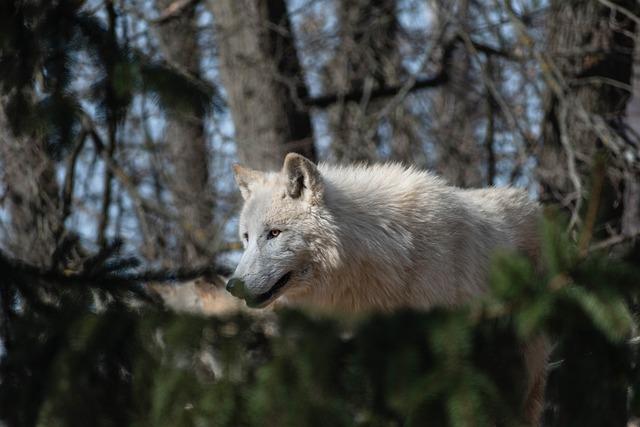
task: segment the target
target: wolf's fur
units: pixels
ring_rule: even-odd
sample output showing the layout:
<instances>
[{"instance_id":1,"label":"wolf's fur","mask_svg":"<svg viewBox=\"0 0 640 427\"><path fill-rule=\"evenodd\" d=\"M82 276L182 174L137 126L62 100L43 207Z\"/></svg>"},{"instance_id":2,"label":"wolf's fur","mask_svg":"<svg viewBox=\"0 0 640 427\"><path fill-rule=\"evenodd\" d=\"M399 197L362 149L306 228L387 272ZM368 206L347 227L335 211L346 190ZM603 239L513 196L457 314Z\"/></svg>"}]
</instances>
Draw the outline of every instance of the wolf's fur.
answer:
<instances>
[{"instance_id":1,"label":"wolf's fur","mask_svg":"<svg viewBox=\"0 0 640 427\"><path fill-rule=\"evenodd\" d=\"M537 259L538 246L536 229L539 217L539 208L522 190L493 188L477 190L466 190L448 186L440 179L427 172L395 164L347 166L315 165L299 155L288 154L282 172L261 173L236 166L236 177L245 201L240 220L240 236L247 237L245 251L234 276L243 283L249 296L264 294L285 274L291 272L289 280L276 297L279 302L353 312L373 310L388 312L402 307L425 309L436 305L453 306L463 304L486 290L490 258L496 249L515 249ZM544 387L546 346L542 341L533 343L524 350L531 383L529 410L532 421L537 417ZM280 230L278 237L268 238L269 230Z\"/></svg>"}]
</instances>

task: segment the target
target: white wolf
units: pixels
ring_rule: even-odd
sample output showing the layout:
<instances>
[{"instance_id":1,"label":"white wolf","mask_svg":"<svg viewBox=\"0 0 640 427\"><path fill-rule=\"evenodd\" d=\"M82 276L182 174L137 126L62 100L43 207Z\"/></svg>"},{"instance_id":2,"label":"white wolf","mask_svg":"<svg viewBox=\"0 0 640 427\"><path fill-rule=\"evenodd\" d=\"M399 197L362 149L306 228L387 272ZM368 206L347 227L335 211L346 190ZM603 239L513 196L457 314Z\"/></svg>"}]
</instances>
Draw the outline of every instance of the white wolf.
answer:
<instances>
[{"instance_id":1,"label":"white wolf","mask_svg":"<svg viewBox=\"0 0 640 427\"><path fill-rule=\"evenodd\" d=\"M537 229L539 218L539 205L529 200L525 191L513 189L466 190L448 186L440 179L426 172L396 164L345 166L316 165L302 156L291 153L286 156L281 172L259 172L235 165L235 176L245 202L241 213L239 229L245 250L234 274L226 286L230 292L245 299L250 306L263 307L275 301L347 312L390 311L403 307L425 309L436 305L453 306L463 304L486 290L491 253L500 248L520 250L534 259L538 257ZM524 349L529 378L528 417L535 423L540 411L545 380L546 346L541 338Z\"/></svg>"}]
</instances>

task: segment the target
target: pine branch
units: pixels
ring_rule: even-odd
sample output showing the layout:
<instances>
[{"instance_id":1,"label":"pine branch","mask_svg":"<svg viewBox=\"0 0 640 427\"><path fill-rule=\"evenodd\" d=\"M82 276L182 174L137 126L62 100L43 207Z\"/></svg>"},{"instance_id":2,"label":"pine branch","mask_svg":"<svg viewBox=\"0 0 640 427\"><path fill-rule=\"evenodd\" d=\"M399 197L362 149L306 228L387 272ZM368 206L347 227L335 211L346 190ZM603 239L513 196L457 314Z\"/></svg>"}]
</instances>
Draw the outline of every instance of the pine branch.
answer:
<instances>
[{"instance_id":1,"label":"pine branch","mask_svg":"<svg viewBox=\"0 0 640 427\"><path fill-rule=\"evenodd\" d=\"M145 289L146 284L186 282L200 277L211 278L218 276L229 276L232 272L229 268L214 264L173 269L152 269L133 272L129 270L138 265L137 259L130 257L117 257L120 248L119 241L106 247L93 257L85 261L80 271L52 269L46 269L12 258L0 250L0 272L5 285L14 285L22 291L30 287L30 295L34 289L32 284L45 283L66 289L70 289L76 286L99 289L111 292L129 291L139 298L148 302L157 302Z\"/></svg>"}]
</instances>

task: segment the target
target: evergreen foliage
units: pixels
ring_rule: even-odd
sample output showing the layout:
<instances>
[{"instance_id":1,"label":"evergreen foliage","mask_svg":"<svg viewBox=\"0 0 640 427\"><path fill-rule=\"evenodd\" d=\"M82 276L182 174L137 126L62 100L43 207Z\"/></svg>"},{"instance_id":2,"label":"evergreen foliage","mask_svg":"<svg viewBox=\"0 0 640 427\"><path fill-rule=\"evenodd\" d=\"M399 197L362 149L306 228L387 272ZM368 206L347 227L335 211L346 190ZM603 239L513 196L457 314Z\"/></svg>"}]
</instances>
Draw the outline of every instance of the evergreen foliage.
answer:
<instances>
[{"instance_id":1,"label":"evergreen foliage","mask_svg":"<svg viewBox=\"0 0 640 427\"><path fill-rule=\"evenodd\" d=\"M265 426L393 426L397 425L512 426L523 425L521 405L525 380L519 346L542 332L551 337L555 345L545 425L594 426L626 424L628 411L638 414L637 355L629 340L635 327L633 303L637 297L638 268L597 253L582 256L563 235L560 225L545 225L544 274L539 274L526 260L510 253L497 258L492 273L490 297L460 310L436 310L426 313L407 312L356 319L335 319L294 311L280 311L275 322L240 314L222 319L172 313L146 302L139 283L147 278L161 279L161 273L132 274L130 261L119 261L117 252L96 256L85 271L66 275L74 279L64 285L57 275L2 260L2 283L4 309L3 328L11 330L1 365L1 418L9 425ZM4 298L9 290L14 295L10 302ZM629 406L627 390L633 390Z\"/></svg>"},{"instance_id":2,"label":"evergreen foliage","mask_svg":"<svg viewBox=\"0 0 640 427\"><path fill-rule=\"evenodd\" d=\"M88 57L92 69L90 101L97 107L100 119L114 125L121 121L136 94L145 93L152 95L163 108L203 112L219 107L221 102L216 90L210 83L185 74L154 58L150 57L126 44L117 34L116 12L113 5L107 7L108 15L107 23L85 7L85 2L69 0L37 1L7 1L0 4L0 91L8 98L3 101L12 130L17 134L35 134L45 137L53 154L58 154L72 143L82 127L83 112L73 86L79 70L85 66Z\"/></svg>"}]
</instances>

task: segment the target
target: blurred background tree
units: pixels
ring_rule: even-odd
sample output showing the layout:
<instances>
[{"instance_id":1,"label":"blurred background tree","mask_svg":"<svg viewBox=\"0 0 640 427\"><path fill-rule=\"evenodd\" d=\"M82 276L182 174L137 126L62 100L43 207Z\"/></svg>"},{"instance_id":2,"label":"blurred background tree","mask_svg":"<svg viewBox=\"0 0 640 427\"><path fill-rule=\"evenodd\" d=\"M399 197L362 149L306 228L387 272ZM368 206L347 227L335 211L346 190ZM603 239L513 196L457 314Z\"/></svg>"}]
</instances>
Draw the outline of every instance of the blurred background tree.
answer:
<instances>
[{"instance_id":1,"label":"blurred background tree","mask_svg":"<svg viewBox=\"0 0 640 427\"><path fill-rule=\"evenodd\" d=\"M17 0L0 3L0 352L1 420L9 425L87 424L191 425L416 424L428 418L457 426L518 422L513 402L518 381L492 373L482 346L491 341L505 364L517 370L518 360L508 349L537 330L556 337L545 425L624 425L638 415L637 343L627 314L637 314L640 214L640 108L637 43L640 6L633 0L544 1L336 0ZM233 307L216 284L237 258L239 246L235 233L238 199L229 165L238 160L257 169L279 169L284 154L293 150L317 161L400 161L434 170L456 186L516 185L527 189L531 197L557 206L570 221L550 234L569 236L559 243L551 235L545 253L552 272L527 288L526 264L506 262L487 311L440 313L371 320L344 337L343 324L296 315L254 319L255 313L222 320L173 314L158 307L157 292L173 306L210 315ZM380 329L380 348L398 348L398 353L369 355L363 350L376 343L372 325ZM439 329L451 331L455 347L439 349ZM396 342L382 331L417 324ZM448 359L461 361L454 368L445 366Z\"/></svg>"}]
</instances>

